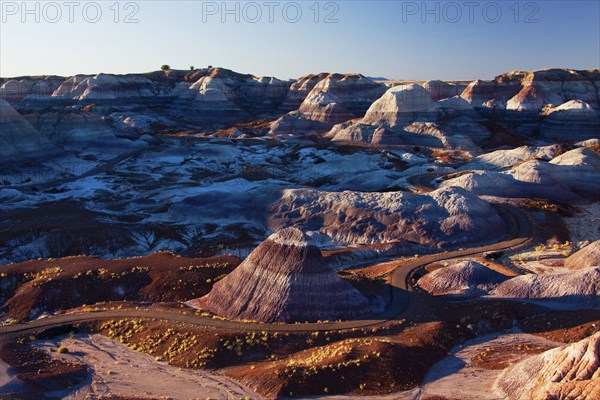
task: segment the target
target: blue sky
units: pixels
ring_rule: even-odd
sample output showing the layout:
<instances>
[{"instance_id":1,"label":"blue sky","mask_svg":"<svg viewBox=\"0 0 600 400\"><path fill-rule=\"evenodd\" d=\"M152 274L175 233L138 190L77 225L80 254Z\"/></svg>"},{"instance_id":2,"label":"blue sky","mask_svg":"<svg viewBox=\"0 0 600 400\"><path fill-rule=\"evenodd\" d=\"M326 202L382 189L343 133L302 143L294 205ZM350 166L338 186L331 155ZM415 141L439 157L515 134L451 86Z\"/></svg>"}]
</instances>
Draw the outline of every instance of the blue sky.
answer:
<instances>
[{"instance_id":1,"label":"blue sky","mask_svg":"<svg viewBox=\"0 0 600 400\"><path fill-rule=\"evenodd\" d=\"M287 78L318 72L353 72L399 79L487 79L509 70L553 67L600 68L600 1L472 1L468 7L465 0L452 2L392 1L318 1L319 14L315 15L315 1L274 1L266 6L265 1L247 2L230 2L225 6L234 13L224 14L221 1L98 1L94 3L83 0L73 10L73 23L69 22L69 9L63 1L27 3L29 14L25 14L20 1L2 1L2 21L0 33L0 76L11 76L37 74L114 73L143 72L158 69L163 63L178 68L221 66L241 72ZM124 23L125 16L133 11L136 23ZM332 22L326 23L324 18L333 12ZM119 14L115 15L114 3L119 7ZM272 9L273 21L268 20ZM98 7L103 14L97 16Z\"/></svg>"}]
</instances>

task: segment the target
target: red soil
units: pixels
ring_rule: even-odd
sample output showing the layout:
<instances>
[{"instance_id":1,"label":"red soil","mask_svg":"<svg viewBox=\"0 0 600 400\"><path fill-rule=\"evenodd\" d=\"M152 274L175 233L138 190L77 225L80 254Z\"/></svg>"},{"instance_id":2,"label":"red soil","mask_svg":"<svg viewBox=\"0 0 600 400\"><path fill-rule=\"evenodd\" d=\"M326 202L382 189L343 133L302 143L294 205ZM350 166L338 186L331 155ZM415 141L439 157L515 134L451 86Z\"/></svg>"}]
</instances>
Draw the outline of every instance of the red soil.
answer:
<instances>
[{"instance_id":1,"label":"red soil","mask_svg":"<svg viewBox=\"0 0 600 400\"><path fill-rule=\"evenodd\" d=\"M32 261L4 266L0 278L0 284L3 289L0 299L3 303L0 309L8 316L18 320L24 320L35 316L42 312L52 312L101 302L121 300L163 302L168 301L185 301L208 293L214 283L223 277L239 264L239 259L228 256L205 258L191 258L179 257L167 252L161 252L142 257L125 259L109 260L83 256L41 261Z\"/></svg>"}]
</instances>

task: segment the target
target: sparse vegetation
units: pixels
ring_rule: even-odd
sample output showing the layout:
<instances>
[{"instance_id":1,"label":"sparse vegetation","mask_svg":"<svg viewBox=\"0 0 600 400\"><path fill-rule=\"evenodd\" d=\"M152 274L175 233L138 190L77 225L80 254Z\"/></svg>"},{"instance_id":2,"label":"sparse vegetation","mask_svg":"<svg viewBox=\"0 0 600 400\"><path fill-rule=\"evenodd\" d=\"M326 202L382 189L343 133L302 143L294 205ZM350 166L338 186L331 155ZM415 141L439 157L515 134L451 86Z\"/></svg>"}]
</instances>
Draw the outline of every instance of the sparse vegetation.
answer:
<instances>
[{"instance_id":1,"label":"sparse vegetation","mask_svg":"<svg viewBox=\"0 0 600 400\"><path fill-rule=\"evenodd\" d=\"M5 303L6 316L17 321L36 317L43 311L50 312L94 304L105 301L141 300L162 301L176 301L193 299L208 293L214 281L220 280L238 264L238 259L231 257L220 257L205 259L191 259L183 257L176 257L169 253L159 253L146 257L118 260L103 260L90 257L75 257L15 264L4 268L2 279L3 289L0 293L0 300L4 299Z\"/></svg>"}]
</instances>

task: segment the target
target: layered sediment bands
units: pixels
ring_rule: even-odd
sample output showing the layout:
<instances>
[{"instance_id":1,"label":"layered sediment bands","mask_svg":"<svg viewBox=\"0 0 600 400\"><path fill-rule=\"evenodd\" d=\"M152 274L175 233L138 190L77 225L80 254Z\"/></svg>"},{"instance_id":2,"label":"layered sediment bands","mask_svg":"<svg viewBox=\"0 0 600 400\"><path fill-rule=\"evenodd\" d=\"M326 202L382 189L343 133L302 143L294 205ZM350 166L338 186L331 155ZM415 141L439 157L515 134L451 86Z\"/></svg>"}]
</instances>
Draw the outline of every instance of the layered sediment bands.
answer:
<instances>
[{"instance_id":1,"label":"layered sediment bands","mask_svg":"<svg viewBox=\"0 0 600 400\"><path fill-rule=\"evenodd\" d=\"M600 398L600 332L596 334L573 344L547 351L541 354L530 357L504 370L495 383L493 389L503 398L512 399L595 399Z\"/></svg>"},{"instance_id":2,"label":"layered sediment bands","mask_svg":"<svg viewBox=\"0 0 600 400\"><path fill-rule=\"evenodd\" d=\"M319 82L326 78L330 74L324 73L318 74L311 74L300 77L298 80L291 84L288 92L280 107L281 111L286 112L297 110L308 95Z\"/></svg>"},{"instance_id":3,"label":"layered sediment bands","mask_svg":"<svg viewBox=\"0 0 600 400\"><path fill-rule=\"evenodd\" d=\"M546 137L554 139L569 141L584 140L598 137L600 133L600 114L587 103L580 100L571 100L556 107L550 109L547 115L540 124L540 131Z\"/></svg>"},{"instance_id":4,"label":"layered sediment bands","mask_svg":"<svg viewBox=\"0 0 600 400\"><path fill-rule=\"evenodd\" d=\"M361 117L373 102L385 92L385 86L375 82L359 74L330 74L324 79L317 83L300 106L299 111L309 119L325 123L329 123L333 124L357 117Z\"/></svg>"},{"instance_id":5,"label":"layered sediment bands","mask_svg":"<svg viewBox=\"0 0 600 400\"><path fill-rule=\"evenodd\" d=\"M535 159L526 161L507 171L502 172L488 171L474 171L446 181L442 183L441 187L461 187L480 195L490 195L502 197L530 198L542 198L561 203L585 203L582 193L592 199L596 198L600 192L600 157L594 152L585 148L578 148L561 154L548 162ZM489 156L487 162L503 165L510 163L513 156L517 159L521 157L526 157L528 152L523 149L523 153L510 155L504 160ZM481 159L475 166L481 166L481 162L486 162Z\"/></svg>"},{"instance_id":6,"label":"layered sediment bands","mask_svg":"<svg viewBox=\"0 0 600 400\"><path fill-rule=\"evenodd\" d=\"M198 122L215 124L225 126L239 121L248 120L255 116L265 114L270 115L278 110L288 93L290 82L283 81L270 77L257 77L250 75L236 73L232 71L220 68L195 71L187 75L183 82L178 83L173 92L176 98L172 112Z\"/></svg>"},{"instance_id":7,"label":"layered sediment bands","mask_svg":"<svg viewBox=\"0 0 600 400\"><path fill-rule=\"evenodd\" d=\"M351 245L398 242L408 242L425 246L438 247L450 246L454 244L488 240L502 235L506 228L505 223L488 203L460 188L447 188L434 191L425 195L420 195L403 192L369 193L348 191L340 192L328 192L311 189L293 189L285 190L280 200L272 206L271 226L276 229L289 226L297 226L309 231L317 231L324 235L335 245Z\"/></svg>"},{"instance_id":8,"label":"layered sediment bands","mask_svg":"<svg viewBox=\"0 0 600 400\"><path fill-rule=\"evenodd\" d=\"M449 98L460 95L467 85L460 83L452 83L439 80L431 80L423 83L422 87L430 92L431 97L433 101L437 101Z\"/></svg>"},{"instance_id":9,"label":"layered sediment bands","mask_svg":"<svg viewBox=\"0 0 600 400\"><path fill-rule=\"evenodd\" d=\"M430 293L434 295L446 295L475 296L486 293L499 284L507 280L508 277L474 261L464 261L442 268L438 269L424 276L418 282L418 286Z\"/></svg>"},{"instance_id":10,"label":"layered sediment bands","mask_svg":"<svg viewBox=\"0 0 600 400\"><path fill-rule=\"evenodd\" d=\"M600 266L600 240L593 242L583 248L570 256L565 260L565 267L569 269L579 269L597 266Z\"/></svg>"},{"instance_id":11,"label":"layered sediment bands","mask_svg":"<svg viewBox=\"0 0 600 400\"><path fill-rule=\"evenodd\" d=\"M12 102L16 102L26 98L32 98L34 99L42 97L49 96L64 82L66 78L58 76L41 76L39 77L27 77L7 79L3 81L0 87L0 96L6 100Z\"/></svg>"},{"instance_id":12,"label":"layered sediment bands","mask_svg":"<svg viewBox=\"0 0 600 400\"><path fill-rule=\"evenodd\" d=\"M0 97L0 157L3 163L10 161L19 161L42 158L47 159L65 154L46 137L42 135L21 115L6 101Z\"/></svg>"},{"instance_id":13,"label":"layered sediment bands","mask_svg":"<svg viewBox=\"0 0 600 400\"><path fill-rule=\"evenodd\" d=\"M382 302L376 301L372 303L348 283L339 278L325 263L318 248L310 243L310 238L296 228L288 228L272 235L262 243L229 275L215 284L211 292L203 298L192 300L189 304L195 307L209 310L218 315L233 319L243 319L267 322L286 322L349 319L356 318L382 309Z\"/></svg>"},{"instance_id":14,"label":"layered sediment bands","mask_svg":"<svg viewBox=\"0 0 600 400\"><path fill-rule=\"evenodd\" d=\"M600 84L600 70L545 69L537 71L514 71L497 76L491 81L476 80L470 83L460 95L475 107L497 108L518 111L540 112L547 105L557 106L570 100L581 100L589 104L597 110L600 106L599 102Z\"/></svg>"},{"instance_id":15,"label":"layered sediment bands","mask_svg":"<svg viewBox=\"0 0 600 400\"><path fill-rule=\"evenodd\" d=\"M68 79L55 90L52 94L53 97L60 97L78 100L108 100L139 99L156 96L153 91L154 85L152 81L146 77L141 75L114 75L102 73L94 76L77 75Z\"/></svg>"},{"instance_id":16,"label":"layered sediment bands","mask_svg":"<svg viewBox=\"0 0 600 400\"><path fill-rule=\"evenodd\" d=\"M569 271L536 275L532 274L515 277L501 284L490 293L494 297L513 299L522 299L553 302L555 306L574 308L600 308L600 267L586 268L575 271Z\"/></svg>"},{"instance_id":17,"label":"layered sediment bands","mask_svg":"<svg viewBox=\"0 0 600 400\"><path fill-rule=\"evenodd\" d=\"M432 99L430 91L417 84L393 86L380 98L371 105L362 119L348 122L334 126L325 136L334 141L349 142L358 142L372 144L400 144L409 145L472 150L479 150L479 144L488 139L489 133L484 126L476 122L473 118L477 118L477 114L468 102L459 97L452 97L441 100L436 103Z\"/></svg>"},{"instance_id":18,"label":"layered sediment bands","mask_svg":"<svg viewBox=\"0 0 600 400\"><path fill-rule=\"evenodd\" d=\"M301 103L298 110L288 113L272 123L270 133L279 134L290 132L305 131L324 132L335 124L340 123L356 118L362 117L371 104L383 94L386 89L385 85L373 81L359 74L328 74L322 79L316 83ZM292 97L297 100L299 95L312 84L316 76L309 76L304 78Z\"/></svg>"},{"instance_id":19,"label":"layered sediment bands","mask_svg":"<svg viewBox=\"0 0 600 400\"><path fill-rule=\"evenodd\" d=\"M92 154L99 159L109 159L122 152L133 150L136 146L135 142L115 136L115 132L105 120L96 114L77 110L68 110L44 113L36 117L40 133L51 140L55 145L67 151L77 154ZM137 145L146 146L139 141Z\"/></svg>"},{"instance_id":20,"label":"layered sediment bands","mask_svg":"<svg viewBox=\"0 0 600 400\"><path fill-rule=\"evenodd\" d=\"M362 121L365 124L377 125L382 124L386 126L393 127L397 125L415 120L419 114L435 114L436 108L429 92L422 87L416 84L396 86L388 90L379 100L375 101L367 111Z\"/></svg>"}]
</instances>

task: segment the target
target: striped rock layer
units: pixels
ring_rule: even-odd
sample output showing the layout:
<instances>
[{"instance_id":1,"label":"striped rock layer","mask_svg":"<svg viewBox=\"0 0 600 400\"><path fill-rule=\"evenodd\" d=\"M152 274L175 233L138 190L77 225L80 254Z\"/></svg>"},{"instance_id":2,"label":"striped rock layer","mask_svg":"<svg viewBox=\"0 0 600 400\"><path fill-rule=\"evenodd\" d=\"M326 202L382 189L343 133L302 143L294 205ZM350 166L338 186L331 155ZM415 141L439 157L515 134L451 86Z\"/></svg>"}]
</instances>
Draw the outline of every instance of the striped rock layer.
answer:
<instances>
[{"instance_id":1,"label":"striped rock layer","mask_svg":"<svg viewBox=\"0 0 600 400\"><path fill-rule=\"evenodd\" d=\"M495 383L493 388L502 398L509 399L596 399L600 398L600 332L596 334L578 342L530 357L503 371Z\"/></svg>"},{"instance_id":2,"label":"striped rock layer","mask_svg":"<svg viewBox=\"0 0 600 400\"><path fill-rule=\"evenodd\" d=\"M218 315L233 319L251 320L266 322L297 322L325 320L350 319L359 317L373 311L368 299L348 283L337 276L325 263L318 248L310 243L310 239L298 228L287 228L272 235L263 242L229 275L214 285L212 291L204 297L188 302L192 306L210 311Z\"/></svg>"},{"instance_id":3,"label":"striped rock layer","mask_svg":"<svg viewBox=\"0 0 600 400\"><path fill-rule=\"evenodd\" d=\"M600 240L591 243L585 247L568 257L565 261L565 267L569 269L579 269L597 266L600 266Z\"/></svg>"}]
</instances>

